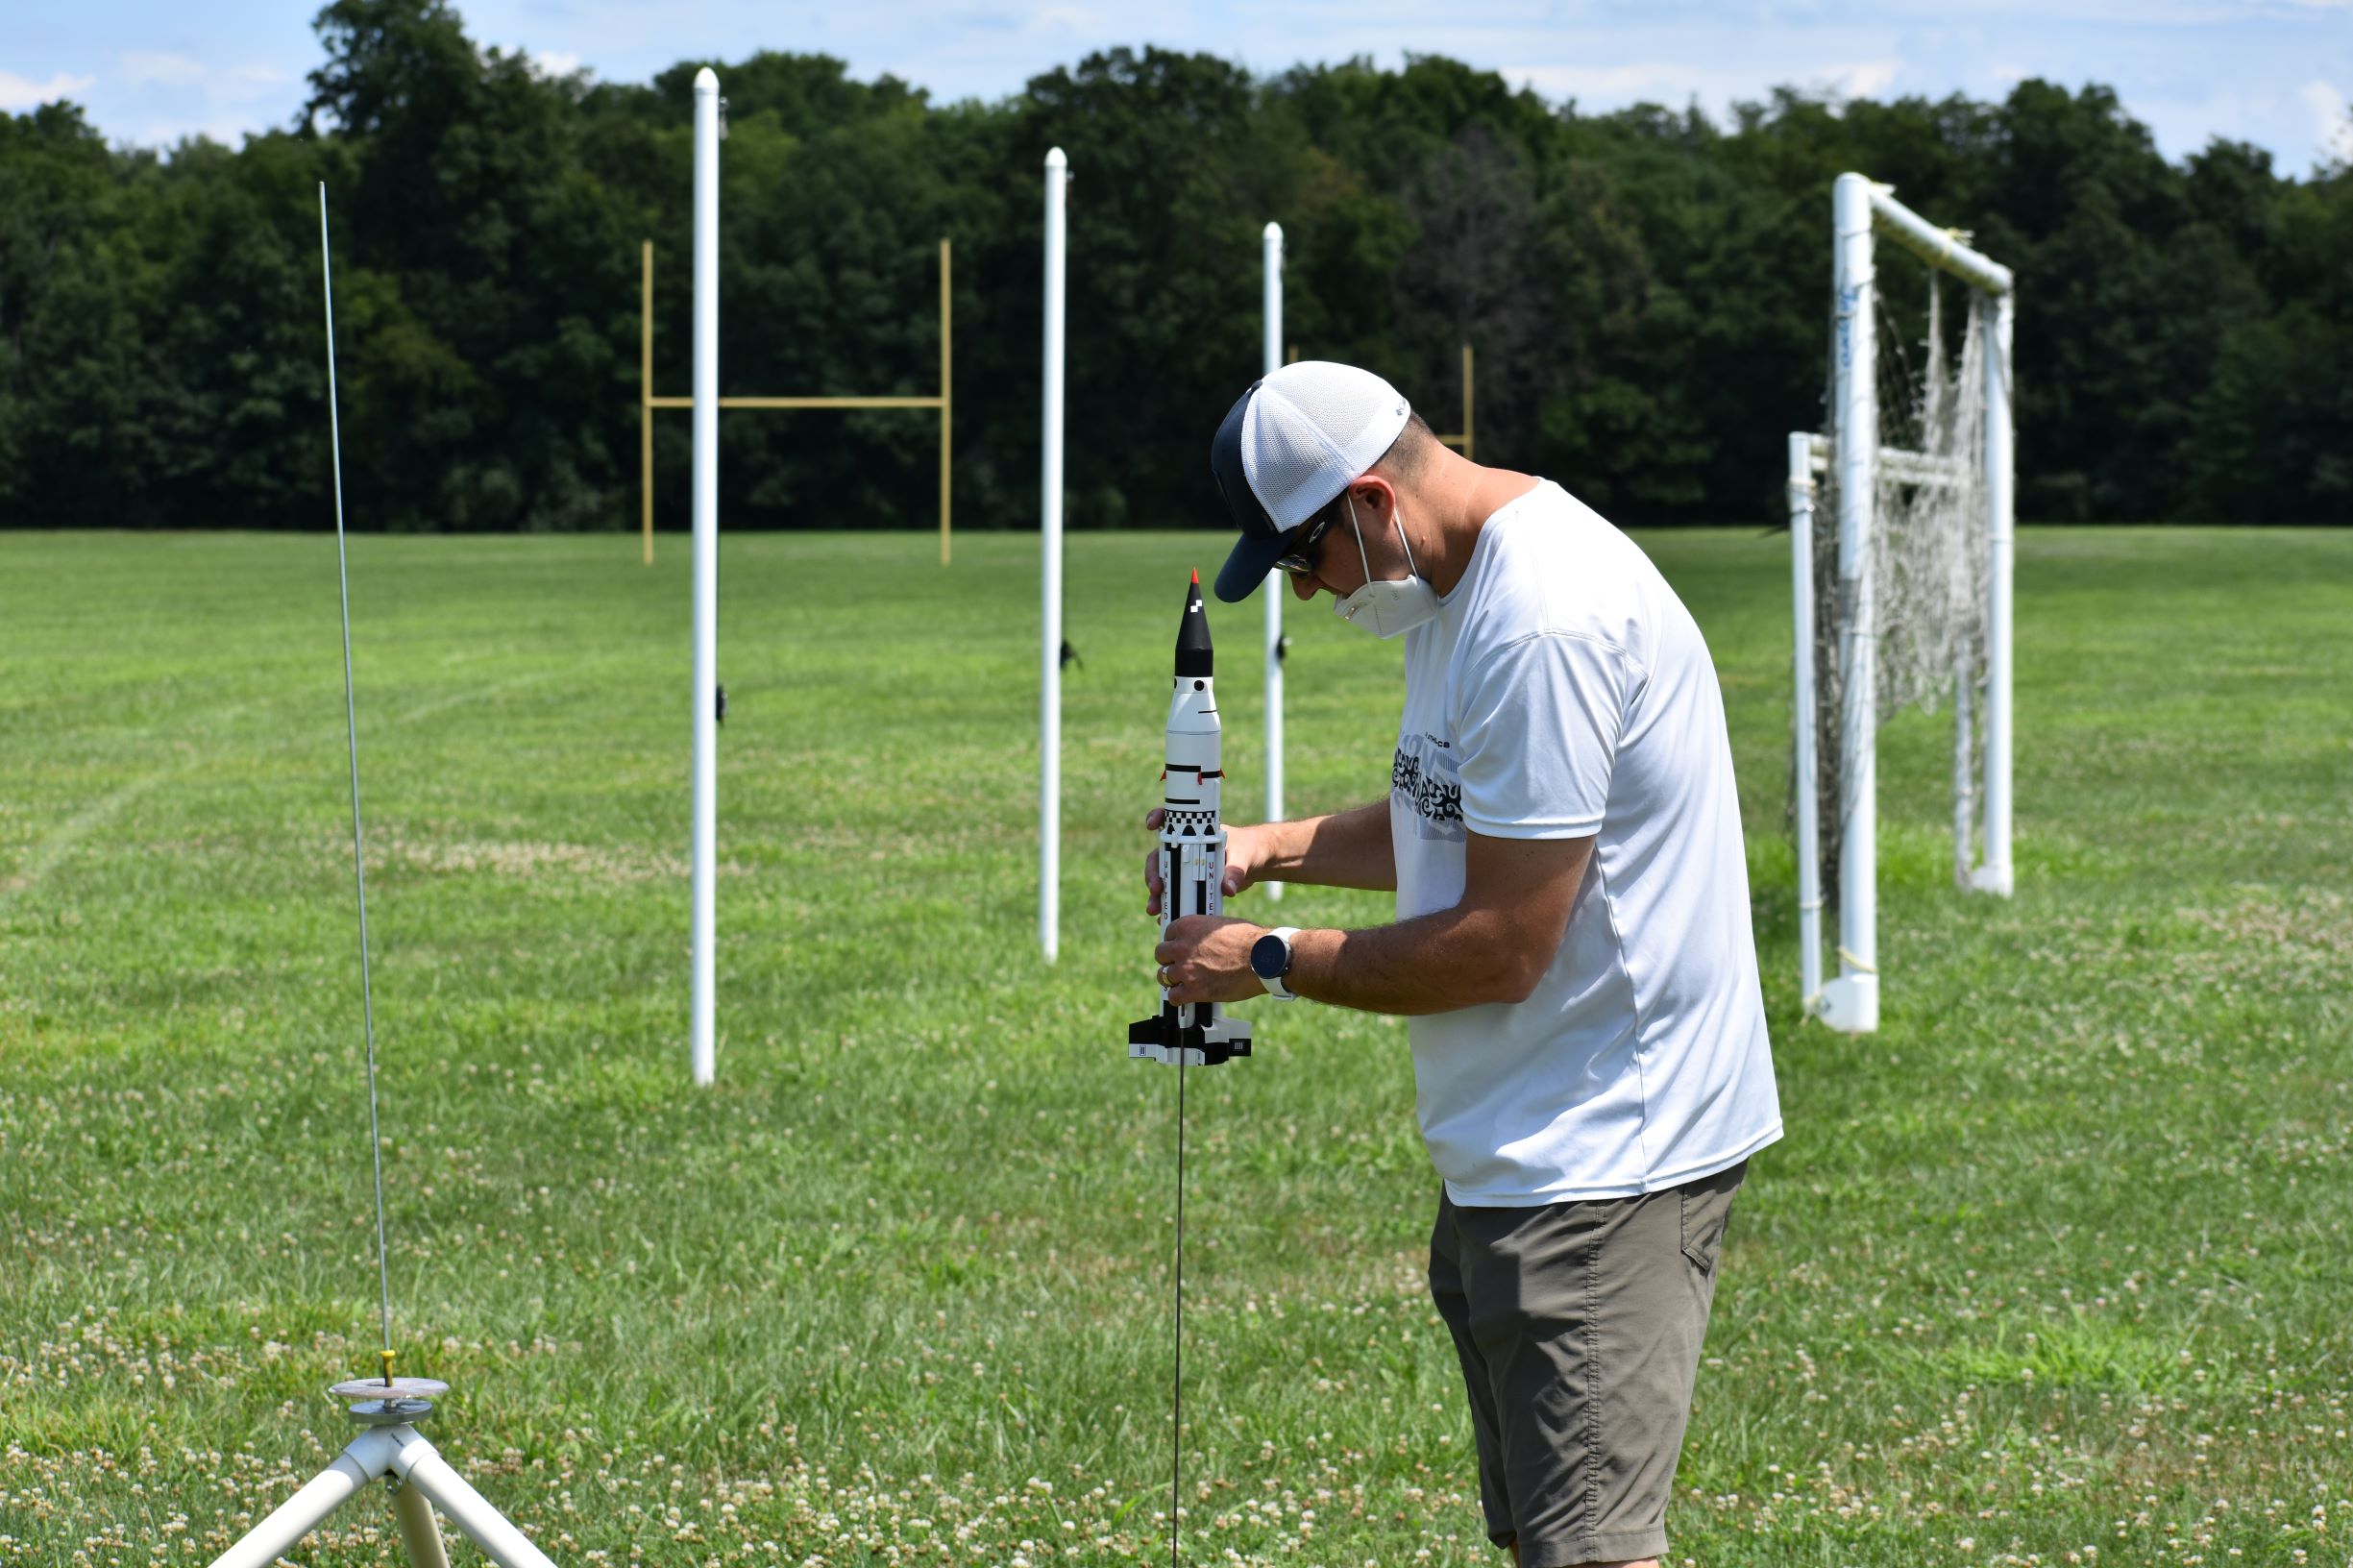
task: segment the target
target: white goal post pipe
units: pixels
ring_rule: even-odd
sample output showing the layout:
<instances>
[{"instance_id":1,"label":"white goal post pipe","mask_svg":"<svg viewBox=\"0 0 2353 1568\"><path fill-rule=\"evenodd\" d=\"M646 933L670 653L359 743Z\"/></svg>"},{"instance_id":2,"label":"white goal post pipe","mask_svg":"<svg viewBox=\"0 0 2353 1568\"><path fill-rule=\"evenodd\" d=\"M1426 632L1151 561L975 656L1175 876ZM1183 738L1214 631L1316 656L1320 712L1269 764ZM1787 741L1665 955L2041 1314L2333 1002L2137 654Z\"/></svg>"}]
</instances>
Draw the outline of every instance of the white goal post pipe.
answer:
<instances>
[{"instance_id":1,"label":"white goal post pipe","mask_svg":"<svg viewBox=\"0 0 2353 1568\"><path fill-rule=\"evenodd\" d=\"M1954 714L1953 777L1953 846L1955 886L1965 891L1973 890L1973 807L1976 793L1973 775L1974 718L1970 661L1966 653L1956 661L1953 685Z\"/></svg>"},{"instance_id":2,"label":"white goal post pipe","mask_svg":"<svg viewBox=\"0 0 2353 1568\"><path fill-rule=\"evenodd\" d=\"M1822 987L1822 896L1820 879L1819 774L1816 752L1818 723L1814 659L1815 609L1813 597L1815 488L1812 479L1814 436L1793 432L1788 438L1787 489L1791 533L1794 638L1795 780L1801 966L1802 1014L1811 1014L1818 1008Z\"/></svg>"},{"instance_id":3,"label":"white goal post pipe","mask_svg":"<svg viewBox=\"0 0 2353 1568\"><path fill-rule=\"evenodd\" d=\"M1877 1027L1878 992L1875 937L1875 606L1874 600L1874 520L1877 437L1872 184L1858 174L1844 174L1834 184L1835 308L1831 400L1836 441L1838 517L1838 590L1845 602L1838 654L1842 698L1839 815L1840 851L1838 977L1822 987L1820 1016L1834 1028L1864 1033Z\"/></svg>"},{"instance_id":4,"label":"white goal post pipe","mask_svg":"<svg viewBox=\"0 0 2353 1568\"><path fill-rule=\"evenodd\" d=\"M1988 511L1987 699L1984 725L1984 859L1973 879L1976 888L2007 898L2014 891L2012 828L2013 705L2013 588L2015 551L2012 347L2015 295L2007 289L1994 298L1990 351L1984 355L1985 409L1984 487Z\"/></svg>"},{"instance_id":5,"label":"white goal post pipe","mask_svg":"<svg viewBox=\"0 0 2353 1568\"><path fill-rule=\"evenodd\" d=\"M1984 368L1985 429L1982 479L1987 504L1988 576L1983 824L1984 857L1970 881L1975 889L2009 897L2014 888L2012 850L2013 586L2015 550L2012 345L2016 287L2014 272L1967 245L1958 232L1939 229L1893 198L1890 188L1871 184L1859 175L1844 175L1868 186L1873 227L1932 266L1949 273L1989 296L1992 323Z\"/></svg>"},{"instance_id":6,"label":"white goal post pipe","mask_svg":"<svg viewBox=\"0 0 2353 1568\"><path fill-rule=\"evenodd\" d=\"M1858 173L1839 176L1838 188L1852 181L1868 192L1870 220L1873 229L1904 247L1930 266L1948 272L1991 296L2007 296L2014 290L2015 280L2011 270L1964 244L1960 232L1939 229L1893 198L1892 187L1877 185Z\"/></svg>"},{"instance_id":7,"label":"white goal post pipe","mask_svg":"<svg viewBox=\"0 0 2353 1568\"><path fill-rule=\"evenodd\" d=\"M1830 399L1837 490L1841 778L1838 977L1822 986L1817 1013L1829 1025L1854 1033L1876 1029L1879 1010L1876 926L1875 761L1877 606L1875 601L1877 488L1881 476L1917 485L1956 482L1949 462L1879 447L1878 436L1875 235L1884 235L1934 268L1953 275L1984 295L1990 319L1984 373L1985 429L1982 462L1987 548L1984 856L1967 885L2007 896L2013 890L2012 830L2014 499L2012 347L2015 280L2011 270L1969 247L1963 233L1936 228L1861 174L1846 173L1833 187L1835 311ZM1955 770L1966 772L1968 693L1962 692ZM1789 451L1794 528L1801 450L1795 437ZM1956 853L1965 864L1967 827L1956 820ZM1966 812L1967 779L1956 778L1956 798ZM1801 609L1811 615L1810 583L1802 589ZM1806 465L1822 449L1807 441Z\"/></svg>"},{"instance_id":8,"label":"white goal post pipe","mask_svg":"<svg viewBox=\"0 0 2353 1568\"><path fill-rule=\"evenodd\" d=\"M1284 574L1270 569L1262 589L1264 601L1264 641L1266 821L1281 821L1284 817L1284 691L1283 638L1284 600L1288 590ZM1280 224L1268 221L1262 232L1262 376L1271 377L1283 364L1283 292L1284 236ZM1264 893L1269 901L1280 901L1284 885L1275 881L1264 885Z\"/></svg>"},{"instance_id":9,"label":"white goal post pipe","mask_svg":"<svg viewBox=\"0 0 2353 1568\"><path fill-rule=\"evenodd\" d=\"M693 321L693 576L692 979L691 1049L694 1083L708 1086L715 1077L715 891L718 568L717 513L718 361L718 175L720 97L717 75L706 66L695 79Z\"/></svg>"},{"instance_id":10,"label":"white goal post pipe","mask_svg":"<svg viewBox=\"0 0 2353 1568\"><path fill-rule=\"evenodd\" d=\"M1066 270L1066 190L1068 162L1057 146L1044 159L1043 391L1042 416L1042 669L1039 937L1045 961L1052 964L1058 957L1062 604Z\"/></svg>"}]
</instances>

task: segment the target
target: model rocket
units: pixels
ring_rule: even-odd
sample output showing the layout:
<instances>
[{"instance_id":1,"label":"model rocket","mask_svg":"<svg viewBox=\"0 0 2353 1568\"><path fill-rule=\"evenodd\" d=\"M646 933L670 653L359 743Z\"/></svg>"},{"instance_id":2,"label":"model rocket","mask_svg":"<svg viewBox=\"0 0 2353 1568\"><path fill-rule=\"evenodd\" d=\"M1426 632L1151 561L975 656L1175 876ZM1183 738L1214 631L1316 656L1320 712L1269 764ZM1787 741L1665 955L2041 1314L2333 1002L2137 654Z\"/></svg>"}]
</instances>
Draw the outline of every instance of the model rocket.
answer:
<instances>
[{"instance_id":1,"label":"model rocket","mask_svg":"<svg viewBox=\"0 0 2353 1568\"><path fill-rule=\"evenodd\" d=\"M1184 916L1221 913L1227 840L1221 821L1221 730L1214 698L1213 648L1197 571L1189 586L1175 651L1173 688L1166 725L1161 837L1162 929ZM1209 1066L1250 1053L1250 1023L1222 1015L1216 1003L1172 1005L1164 987L1159 1014L1130 1025L1130 1056L1177 1065Z\"/></svg>"}]
</instances>

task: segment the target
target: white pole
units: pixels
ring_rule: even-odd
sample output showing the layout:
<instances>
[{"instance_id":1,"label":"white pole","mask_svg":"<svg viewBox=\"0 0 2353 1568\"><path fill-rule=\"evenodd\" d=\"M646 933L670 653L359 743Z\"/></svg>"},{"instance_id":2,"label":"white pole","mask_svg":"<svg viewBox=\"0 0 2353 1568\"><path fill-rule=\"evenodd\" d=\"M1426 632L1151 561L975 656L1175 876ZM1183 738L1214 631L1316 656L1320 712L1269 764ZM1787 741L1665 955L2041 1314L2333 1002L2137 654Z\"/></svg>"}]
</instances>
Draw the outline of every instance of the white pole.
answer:
<instances>
[{"instance_id":1,"label":"white pole","mask_svg":"<svg viewBox=\"0 0 2353 1568\"><path fill-rule=\"evenodd\" d=\"M1955 885L1966 892L1973 886L1974 852L1973 843L1974 795L1973 767L1973 669L1970 650L1964 648L1954 661L1953 849Z\"/></svg>"},{"instance_id":2,"label":"white pole","mask_svg":"<svg viewBox=\"0 0 2353 1568\"><path fill-rule=\"evenodd\" d=\"M1790 508L1794 637L1795 780L1801 962L1802 1012L1811 1013L1819 1007L1822 980L1819 798L1814 645L1816 633L1813 586L1814 527L1814 487L1811 475L1811 436L1795 432L1788 437L1788 503Z\"/></svg>"},{"instance_id":3,"label":"white pole","mask_svg":"<svg viewBox=\"0 0 2353 1568\"><path fill-rule=\"evenodd\" d=\"M1063 461L1066 235L1065 191L1067 164L1062 149L1050 149L1044 160L1044 289L1042 505L1042 595L1039 934L1044 959L1051 964L1058 957L1060 770L1063 524Z\"/></svg>"},{"instance_id":4,"label":"white pole","mask_svg":"<svg viewBox=\"0 0 2353 1568\"><path fill-rule=\"evenodd\" d=\"M2012 825L2014 495L2012 348L2015 295L2005 291L1993 299L1992 341L1985 355L1985 489L1988 508L1989 577L1987 687L1984 753L1984 862L1976 876L1978 888L2009 897L2014 886Z\"/></svg>"},{"instance_id":5,"label":"white pole","mask_svg":"<svg viewBox=\"0 0 2353 1568\"><path fill-rule=\"evenodd\" d=\"M1878 992L1875 943L1875 608L1873 594L1877 427L1871 184L1858 173L1838 176L1833 195L1836 271L1836 336L1833 352L1832 403L1837 465L1840 594L1847 601L1840 642L1842 702L1840 732L1841 822L1839 978L1824 987L1821 1015L1833 1028L1863 1033L1877 1027Z\"/></svg>"},{"instance_id":6,"label":"white pole","mask_svg":"<svg viewBox=\"0 0 2353 1568\"><path fill-rule=\"evenodd\" d=\"M1283 645L1284 599L1288 589L1283 573L1270 570L1262 590L1264 604L1264 637L1266 821L1283 821L1285 737ZM1278 223L1268 222L1262 233L1262 376L1272 376L1283 364L1283 230ZM1284 884L1272 881L1263 888L1269 901L1280 901Z\"/></svg>"},{"instance_id":7,"label":"white pole","mask_svg":"<svg viewBox=\"0 0 2353 1568\"><path fill-rule=\"evenodd\" d=\"M698 1086L714 1082L716 749L718 569L717 554L719 82L712 70L703 68L695 81L693 442L693 649L692 916L692 1072Z\"/></svg>"}]
</instances>

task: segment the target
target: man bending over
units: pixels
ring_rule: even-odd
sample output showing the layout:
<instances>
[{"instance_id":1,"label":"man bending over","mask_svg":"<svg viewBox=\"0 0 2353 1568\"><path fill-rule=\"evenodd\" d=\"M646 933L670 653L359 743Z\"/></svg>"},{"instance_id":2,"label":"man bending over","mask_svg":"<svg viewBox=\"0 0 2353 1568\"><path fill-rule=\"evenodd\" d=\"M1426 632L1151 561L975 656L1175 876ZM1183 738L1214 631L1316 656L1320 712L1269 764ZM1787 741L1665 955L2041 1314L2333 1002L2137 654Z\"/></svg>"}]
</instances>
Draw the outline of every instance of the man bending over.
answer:
<instances>
[{"instance_id":1,"label":"man bending over","mask_svg":"<svg viewBox=\"0 0 2353 1568\"><path fill-rule=\"evenodd\" d=\"M1334 816L1229 829L1227 894L1267 880L1396 891L1396 922L1363 930L1267 929L1238 919L1197 916L1172 923L1156 953L1174 1002L1227 1002L1265 993L1409 1017L1420 1128L1443 1184L1431 1243L1430 1288L1456 1346L1471 1409L1487 1531L1524 1568L1654 1563L1666 1549L1664 1523L1729 1211L1750 1157L1781 1134L1750 919L1743 840L1720 687L1697 624L1651 562L1626 536L1551 481L1475 464L1444 448L1385 380L1355 367L1312 361L1287 365L1245 391L1215 432L1212 467L1241 535L1214 587L1236 603L1278 569L1302 600L1329 592L1340 616L1379 638L1405 637L1406 692L1386 798ZM1150 909L1159 910L1156 858L1146 860Z\"/></svg>"}]
</instances>

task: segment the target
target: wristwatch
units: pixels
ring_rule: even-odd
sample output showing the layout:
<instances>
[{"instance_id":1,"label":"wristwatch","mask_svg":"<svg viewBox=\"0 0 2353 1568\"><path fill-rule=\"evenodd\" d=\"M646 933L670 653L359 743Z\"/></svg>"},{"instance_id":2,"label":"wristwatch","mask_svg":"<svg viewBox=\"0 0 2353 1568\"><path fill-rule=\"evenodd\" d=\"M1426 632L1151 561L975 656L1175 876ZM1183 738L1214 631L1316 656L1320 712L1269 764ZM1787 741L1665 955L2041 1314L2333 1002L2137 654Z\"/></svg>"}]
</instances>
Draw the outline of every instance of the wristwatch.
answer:
<instances>
[{"instance_id":1,"label":"wristwatch","mask_svg":"<svg viewBox=\"0 0 2353 1568\"><path fill-rule=\"evenodd\" d=\"M1285 927L1270 930L1255 943L1250 955L1251 968L1270 996L1280 1000L1294 1000L1296 994L1285 984L1294 960L1291 941L1300 928Z\"/></svg>"}]
</instances>

